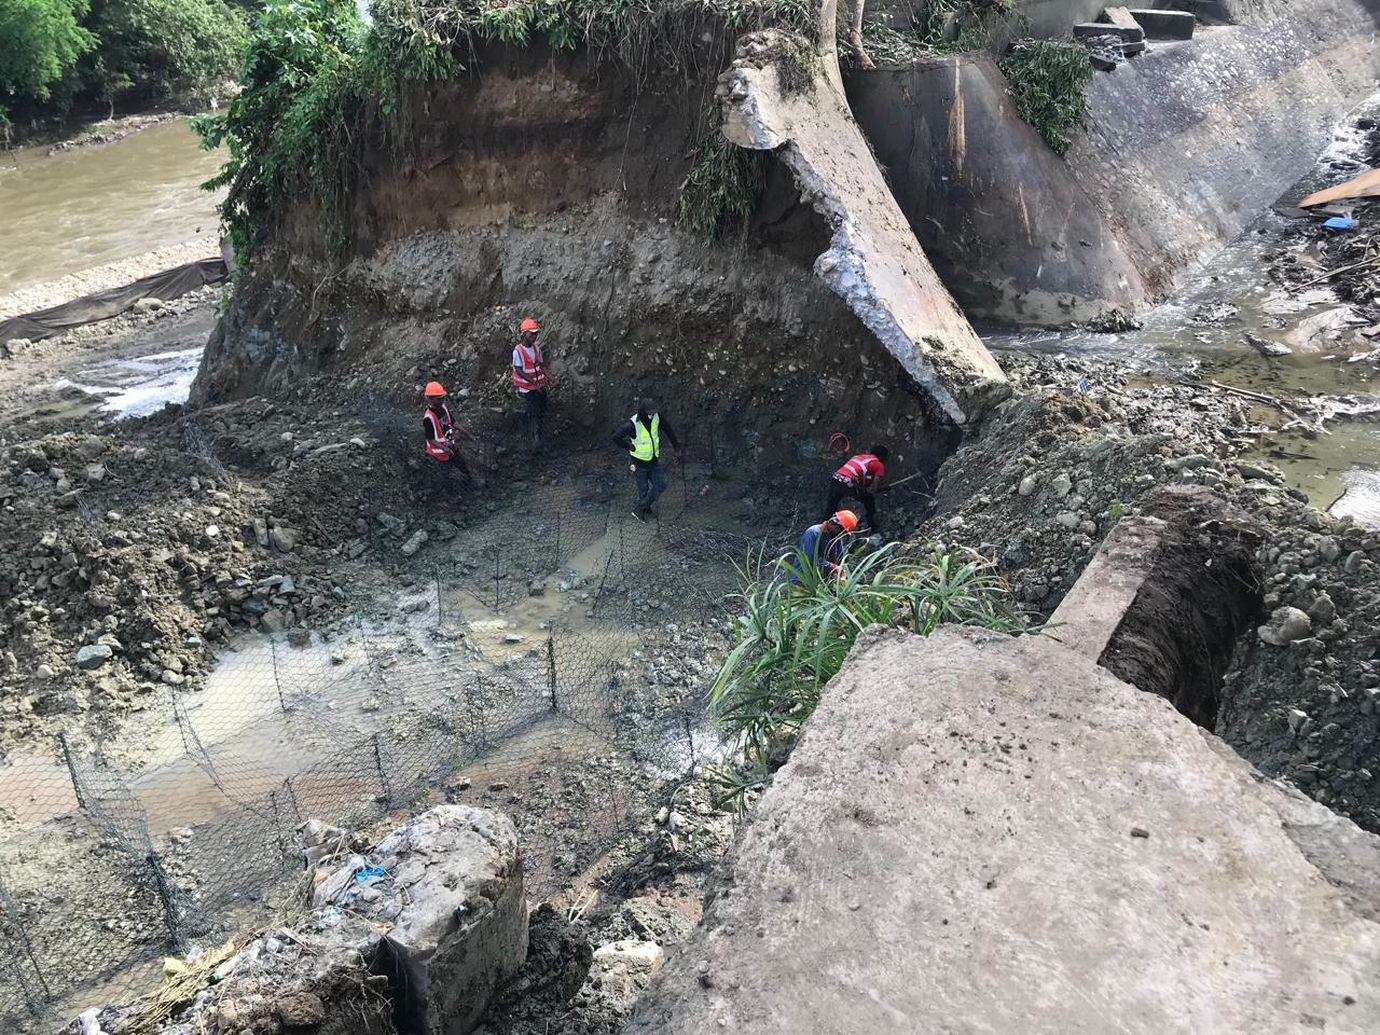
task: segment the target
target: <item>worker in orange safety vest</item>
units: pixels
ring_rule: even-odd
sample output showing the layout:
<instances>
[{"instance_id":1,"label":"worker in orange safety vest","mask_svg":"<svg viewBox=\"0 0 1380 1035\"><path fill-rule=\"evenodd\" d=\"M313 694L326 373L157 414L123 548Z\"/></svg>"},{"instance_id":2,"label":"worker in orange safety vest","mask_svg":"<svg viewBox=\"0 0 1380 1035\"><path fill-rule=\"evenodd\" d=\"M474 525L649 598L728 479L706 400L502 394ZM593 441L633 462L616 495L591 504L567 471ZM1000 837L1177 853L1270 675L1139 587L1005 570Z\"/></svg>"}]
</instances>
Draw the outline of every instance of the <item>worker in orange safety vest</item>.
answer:
<instances>
[{"instance_id":1,"label":"worker in orange safety vest","mask_svg":"<svg viewBox=\"0 0 1380 1035\"><path fill-rule=\"evenodd\" d=\"M454 490L456 486L466 489L483 484L471 472L456 443L458 433L474 438L455 423L447 406L447 393L441 382L431 381L425 387L426 408L423 413L424 447L429 469L444 488Z\"/></svg>"},{"instance_id":2,"label":"worker in orange safety vest","mask_svg":"<svg viewBox=\"0 0 1380 1035\"><path fill-rule=\"evenodd\" d=\"M858 500L865 509L867 524L874 535L880 532L876 509L875 494L879 491L886 472L885 463L889 456L887 446L877 445L870 452L854 455L834 472L831 478L824 512L826 517L838 511L843 500L849 497Z\"/></svg>"},{"instance_id":3,"label":"worker in orange safety vest","mask_svg":"<svg viewBox=\"0 0 1380 1035\"><path fill-rule=\"evenodd\" d=\"M527 432L534 444L541 445L544 433L544 422L547 406L547 390L548 380L541 347L538 343L540 328L536 320L529 317L521 321L519 339L512 353L512 383L519 397L525 404L523 420Z\"/></svg>"}]
</instances>

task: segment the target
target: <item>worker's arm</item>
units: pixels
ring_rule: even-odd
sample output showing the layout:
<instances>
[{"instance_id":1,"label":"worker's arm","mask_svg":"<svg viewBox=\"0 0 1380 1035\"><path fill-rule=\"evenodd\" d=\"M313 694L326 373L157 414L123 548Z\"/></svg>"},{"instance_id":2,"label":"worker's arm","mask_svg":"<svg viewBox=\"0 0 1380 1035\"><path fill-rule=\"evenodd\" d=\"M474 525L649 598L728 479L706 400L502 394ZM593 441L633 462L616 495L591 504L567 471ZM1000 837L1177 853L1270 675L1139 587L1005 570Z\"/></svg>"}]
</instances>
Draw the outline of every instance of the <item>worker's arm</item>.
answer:
<instances>
[{"instance_id":1,"label":"worker's arm","mask_svg":"<svg viewBox=\"0 0 1380 1035\"><path fill-rule=\"evenodd\" d=\"M628 420L617 429L610 438L615 445L624 450L630 450L632 442L635 437L635 429L632 421Z\"/></svg>"},{"instance_id":2,"label":"worker's arm","mask_svg":"<svg viewBox=\"0 0 1380 1035\"><path fill-rule=\"evenodd\" d=\"M683 453L674 430L666 419L662 417L659 422L660 430L664 432L671 445L673 450L679 455Z\"/></svg>"}]
</instances>

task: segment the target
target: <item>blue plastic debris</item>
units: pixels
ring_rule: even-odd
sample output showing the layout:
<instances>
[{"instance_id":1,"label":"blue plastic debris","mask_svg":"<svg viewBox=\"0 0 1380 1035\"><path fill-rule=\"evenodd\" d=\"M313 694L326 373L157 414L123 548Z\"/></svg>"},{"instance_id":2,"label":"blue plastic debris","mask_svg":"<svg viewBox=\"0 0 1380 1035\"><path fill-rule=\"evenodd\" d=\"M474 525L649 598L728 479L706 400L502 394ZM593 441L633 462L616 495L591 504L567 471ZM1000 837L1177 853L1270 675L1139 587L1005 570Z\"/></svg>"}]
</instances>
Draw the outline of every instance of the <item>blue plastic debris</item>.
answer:
<instances>
[{"instance_id":1,"label":"blue plastic debris","mask_svg":"<svg viewBox=\"0 0 1380 1035\"><path fill-rule=\"evenodd\" d=\"M386 870L380 867L366 867L357 871L355 875L355 880L361 882L373 878L387 876Z\"/></svg>"},{"instance_id":2,"label":"blue plastic debris","mask_svg":"<svg viewBox=\"0 0 1380 1035\"><path fill-rule=\"evenodd\" d=\"M1335 231L1348 231L1356 229L1359 225L1359 221L1354 218L1345 216L1335 216L1326 220L1322 225L1324 228Z\"/></svg>"}]
</instances>

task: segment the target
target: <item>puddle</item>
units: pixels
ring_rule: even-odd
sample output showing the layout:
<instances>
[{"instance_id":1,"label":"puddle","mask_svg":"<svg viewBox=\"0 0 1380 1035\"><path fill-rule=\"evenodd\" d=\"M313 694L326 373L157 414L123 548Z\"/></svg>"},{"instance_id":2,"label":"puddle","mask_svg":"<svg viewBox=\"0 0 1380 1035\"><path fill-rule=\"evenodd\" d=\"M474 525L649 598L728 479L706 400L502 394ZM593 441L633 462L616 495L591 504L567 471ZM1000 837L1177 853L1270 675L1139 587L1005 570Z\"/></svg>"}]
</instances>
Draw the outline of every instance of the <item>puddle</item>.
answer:
<instances>
[{"instance_id":1,"label":"puddle","mask_svg":"<svg viewBox=\"0 0 1380 1035\"><path fill-rule=\"evenodd\" d=\"M144 416L155 412L170 403L180 404L186 401L201 361L203 346L198 346L128 359L109 360L77 372L72 379L63 379L52 386L56 390L74 388L101 399L97 410L123 417Z\"/></svg>"}]
</instances>

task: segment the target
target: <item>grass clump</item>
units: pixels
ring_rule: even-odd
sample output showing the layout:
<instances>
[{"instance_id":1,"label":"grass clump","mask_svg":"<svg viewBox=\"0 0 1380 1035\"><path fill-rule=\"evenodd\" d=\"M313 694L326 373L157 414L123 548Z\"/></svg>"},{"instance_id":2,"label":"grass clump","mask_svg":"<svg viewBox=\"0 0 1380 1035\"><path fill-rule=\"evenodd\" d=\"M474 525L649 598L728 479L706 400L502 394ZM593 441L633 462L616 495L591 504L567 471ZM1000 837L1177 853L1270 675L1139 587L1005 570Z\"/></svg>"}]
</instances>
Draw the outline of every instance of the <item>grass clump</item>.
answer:
<instances>
[{"instance_id":1,"label":"grass clump","mask_svg":"<svg viewBox=\"0 0 1380 1035\"><path fill-rule=\"evenodd\" d=\"M678 214L681 224L705 239L719 239L731 232L745 228L755 210L765 183L767 152L739 148L724 138L716 121L697 147L691 170L681 187Z\"/></svg>"},{"instance_id":2,"label":"grass clump","mask_svg":"<svg viewBox=\"0 0 1380 1035\"><path fill-rule=\"evenodd\" d=\"M765 564L760 557L746 566L736 644L719 671L711 696L711 714L743 761L738 767L720 767L717 774L726 800L744 808L746 791L766 780L776 760L816 707L825 684L840 670L858 634L869 625L896 626L926 636L944 622L971 625L1014 634L1026 630L1026 623L1010 602L1009 590L988 561L970 550L934 551L925 559L912 559L894 544L850 560L846 579L834 579L798 553Z\"/></svg>"},{"instance_id":3,"label":"grass clump","mask_svg":"<svg viewBox=\"0 0 1380 1035\"><path fill-rule=\"evenodd\" d=\"M1038 131L1052 149L1060 155L1067 153L1073 142L1073 133L1082 123L1086 114L1085 87L1094 74L1086 48L1069 41L1027 39L1014 42L998 62L1008 81L1011 95L1022 118Z\"/></svg>"}]
</instances>

